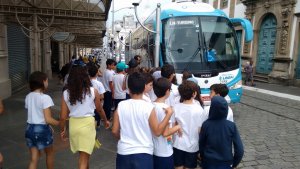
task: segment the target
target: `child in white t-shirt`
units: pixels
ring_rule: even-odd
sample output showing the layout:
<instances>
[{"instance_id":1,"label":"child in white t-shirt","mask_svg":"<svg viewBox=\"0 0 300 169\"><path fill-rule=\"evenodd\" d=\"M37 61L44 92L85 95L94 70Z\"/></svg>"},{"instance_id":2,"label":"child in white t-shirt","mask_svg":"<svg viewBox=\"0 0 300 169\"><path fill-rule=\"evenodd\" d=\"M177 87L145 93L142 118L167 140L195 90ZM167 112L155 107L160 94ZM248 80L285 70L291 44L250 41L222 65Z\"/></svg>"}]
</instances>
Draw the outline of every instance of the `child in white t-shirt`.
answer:
<instances>
[{"instance_id":1,"label":"child in white t-shirt","mask_svg":"<svg viewBox=\"0 0 300 169\"><path fill-rule=\"evenodd\" d=\"M107 69L104 71L102 79L103 80L103 84L105 88L106 92L104 94L104 99L103 108L106 114L107 119L111 119L111 112L112 104L114 96L113 97L114 91L113 84L112 80L115 73L114 71L116 66L116 61L112 59L107 59L106 63Z\"/></svg>"},{"instance_id":2,"label":"child in white t-shirt","mask_svg":"<svg viewBox=\"0 0 300 169\"><path fill-rule=\"evenodd\" d=\"M171 92L169 97L168 98L167 100L166 98L166 104L170 106L174 106L176 102L174 101L176 101L176 97L179 96L178 87L178 86L172 83L176 78L175 70L173 65L167 64L165 64L161 69L161 76L168 79L172 84L171 88Z\"/></svg>"},{"instance_id":3,"label":"child in white t-shirt","mask_svg":"<svg viewBox=\"0 0 300 169\"><path fill-rule=\"evenodd\" d=\"M99 70L97 66L94 64L90 64L88 67L88 71L91 82L93 87L98 91L100 98L100 100L101 104L102 105L104 97L105 89L102 83L103 82L98 81L97 78L99 74ZM101 119L99 113L98 113L95 108L94 114L95 112L94 118L95 116L96 126L98 130L100 126L100 121ZM103 111L105 115L105 113L101 105L101 111Z\"/></svg>"},{"instance_id":4,"label":"child in white t-shirt","mask_svg":"<svg viewBox=\"0 0 300 169\"><path fill-rule=\"evenodd\" d=\"M143 95L143 99L148 102L152 102L150 98L149 92L153 89L153 82L154 80L153 76L149 73L143 73L146 83L145 88Z\"/></svg>"},{"instance_id":5,"label":"child in white t-shirt","mask_svg":"<svg viewBox=\"0 0 300 169\"><path fill-rule=\"evenodd\" d=\"M119 139L118 144L117 150L116 169L142 169L153 169L153 148L152 134L158 136L162 134L168 124L169 120L172 115L172 108L166 108L166 115L164 119L159 123L157 119L155 110L152 104L142 99L143 93L145 89L145 80L144 76L140 73L137 72L132 74L128 78L128 83L129 91L131 95L131 99L120 102L119 105L114 114L112 132L115 137Z\"/></svg>"},{"instance_id":6,"label":"child in white t-shirt","mask_svg":"<svg viewBox=\"0 0 300 169\"><path fill-rule=\"evenodd\" d=\"M154 163L154 168L157 169L174 169L173 151L172 140L172 135L177 132L181 134L181 129L180 125L175 125L175 120L173 115L169 121L169 126L167 126L163 134L159 136L153 136L154 150L154 157L153 155ZM156 101L153 103L155 108L156 114L158 119L158 123L162 121L166 115L164 109L165 109L171 106L165 104L166 99L169 97L171 88L171 82L167 81L169 80L165 78L160 78L155 81L153 89L154 89L154 92L157 97Z\"/></svg>"},{"instance_id":7,"label":"child in white t-shirt","mask_svg":"<svg viewBox=\"0 0 300 169\"><path fill-rule=\"evenodd\" d=\"M113 80L114 92L114 103L115 109L117 108L119 103L124 100L126 100L126 91L122 88L125 76L125 69L129 68L128 67L124 62L119 62L116 66L116 68L117 74L113 76Z\"/></svg>"},{"instance_id":8,"label":"child in white t-shirt","mask_svg":"<svg viewBox=\"0 0 300 169\"><path fill-rule=\"evenodd\" d=\"M53 168L54 162L53 139L52 130L50 125L59 125L59 121L52 118L50 107L55 105L54 104L50 96L45 94L44 93L48 86L48 79L46 74L38 71L31 73L29 79L30 93L26 96L25 101L25 107L28 111L26 132L25 135L27 145L29 148L31 156L31 160L29 164L28 168L37 168L37 164L40 156L40 151L44 150L46 154L47 168Z\"/></svg>"},{"instance_id":9,"label":"child in white t-shirt","mask_svg":"<svg viewBox=\"0 0 300 169\"><path fill-rule=\"evenodd\" d=\"M174 164L176 168L197 168L197 155L199 148L199 132L204 119L203 109L200 104L194 101L195 96L196 98L198 88L197 84L191 81L186 81L181 84L178 88L179 93L181 98L180 99L180 103L174 105L174 109L175 119L178 124L182 127L182 136L176 135L174 137L173 152L174 150Z\"/></svg>"},{"instance_id":10,"label":"child in white t-shirt","mask_svg":"<svg viewBox=\"0 0 300 169\"><path fill-rule=\"evenodd\" d=\"M229 91L229 90L226 84L213 84L210 88L210 98L211 98L215 96L221 96L225 98L228 95ZM232 110L228 105L228 111L227 120L234 122L233 116L233 112ZM210 106L205 106L204 111L206 119L204 120L207 120L209 116L209 112Z\"/></svg>"}]
</instances>

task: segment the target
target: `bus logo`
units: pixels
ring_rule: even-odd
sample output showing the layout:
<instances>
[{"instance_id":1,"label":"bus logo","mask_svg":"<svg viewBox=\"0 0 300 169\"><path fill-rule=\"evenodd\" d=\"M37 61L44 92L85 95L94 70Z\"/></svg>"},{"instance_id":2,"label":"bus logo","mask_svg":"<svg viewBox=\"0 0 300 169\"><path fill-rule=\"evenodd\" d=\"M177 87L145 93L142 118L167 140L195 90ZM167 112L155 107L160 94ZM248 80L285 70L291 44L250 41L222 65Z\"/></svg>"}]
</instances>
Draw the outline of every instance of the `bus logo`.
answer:
<instances>
[{"instance_id":1,"label":"bus logo","mask_svg":"<svg viewBox=\"0 0 300 169\"><path fill-rule=\"evenodd\" d=\"M219 78L220 82L221 83L226 84L227 83L233 79L234 77L234 75L230 74L223 74L222 76L221 74Z\"/></svg>"}]
</instances>

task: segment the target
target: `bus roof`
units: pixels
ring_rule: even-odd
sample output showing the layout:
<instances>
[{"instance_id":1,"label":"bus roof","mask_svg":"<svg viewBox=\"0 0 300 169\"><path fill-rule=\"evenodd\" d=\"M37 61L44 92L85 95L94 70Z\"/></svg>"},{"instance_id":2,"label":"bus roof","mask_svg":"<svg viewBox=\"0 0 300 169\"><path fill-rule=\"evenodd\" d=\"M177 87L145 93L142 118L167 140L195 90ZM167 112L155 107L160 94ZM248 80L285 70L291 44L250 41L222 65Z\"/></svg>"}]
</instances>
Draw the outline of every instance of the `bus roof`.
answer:
<instances>
[{"instance_id":1,"label":"bus roof","mask_svg":"<svg viewBox=\"0 0 300 169\"><path fill-rule=\"evenodd\" d=\"M206 16L220 16L227 17L225 13L223 11L219 10L217 10L214 8L209 4L200 2L173 2L171 3L163 4L161 7L161 20L172 17L183 16L203 15Z\"/></svg>"}]
</instances>

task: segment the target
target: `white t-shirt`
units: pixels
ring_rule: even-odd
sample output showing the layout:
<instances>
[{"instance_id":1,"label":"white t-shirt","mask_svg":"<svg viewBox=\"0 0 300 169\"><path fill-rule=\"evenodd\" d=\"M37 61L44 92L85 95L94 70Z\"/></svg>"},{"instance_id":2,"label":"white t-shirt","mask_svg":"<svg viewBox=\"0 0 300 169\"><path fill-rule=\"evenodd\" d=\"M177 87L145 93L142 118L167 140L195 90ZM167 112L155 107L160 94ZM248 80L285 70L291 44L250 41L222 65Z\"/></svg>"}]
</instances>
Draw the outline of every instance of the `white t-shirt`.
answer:
<instances>
[{"instance_id":1,"label":"white t-shirt","mask_svg":"<svg viewBox=\"0 0 300 169\"><path fill-rule=\"evenodd\" d=\"M103 84L105 88L105 90L111 92L110 86L109 85L109 81L110 83L113 79L114 74L115 74L114 70L110 70L106 69L104 72L103 77Z\"/></svg>"},{"instance_id":2,"label":"white t-shirt","mask_svg":"<svg viewBox=\"0 0 300 169\"><path fill-rule=\"evenodd\" d=\"M32 124L46 124L46 123L43 110L55 105L54 104L53 101L50 96L42 93L36 92L31 92L26 96L25 101L25 108L28 110L27 123Z\"/></svg>"},{"instance_id":3,"label":"white t-shirt","mask_svg":"<svg viewBox=\"0 0 300 169\"><path fill-rule=\"evenodd\" d=\"M228 106L228 111L227 120L234 122L233 117L233 113L232 109ZM209 116L209 114L210 106L205 106L204 109L205 120L207 120Z\"/></svg>"},{"instance_id":4,"label":"white t-shirt","mask_svg":"<svg viewBox=\"0 0 300 169\"><path fill-rule=\"evenodd\" d=\"M96 89L97 89L99 94L104 94L105 93L105 89L102 83L102 82L99 81L95 79L93 79L91 80L92 86Z\"/></svg>"},{"instance_id":5,"label":"white t-shirt","mask_svg":"<svg viewBox=\"0 0 300 169\"><path fill-rule=\"evenodd\" d=\"M171 90L170 95L166 100L166 104L173 107L175 105L176 97L179 96L178 86L173 84L171 86Z\"/></svg>"},{"instance_id":6,"label":"white t-shirt","mask_svg":"<svg viewBox=\"0 0 300 169\"><path fill-rule=\"evenodd\" d=\"M151 101L154 102L157 98L157 97L154 92L154 91L153 87L149 92L150 93L148 93Z\"/></svg>"},{"instance_id":7,"label":"white t-shirt","mask_svg":"<svg viewBox=\"0 0 300 169\"><path fill-rule=\"evenodd\" d=\"M180 97L178 89L178 86L173 84L171 86L171 91L169 96L166 100L165 103L170 106L173 106L177 103L176 100L180 101L178 100L180 99L175 99L179 96ZM151 91L150 89L149 96L151 101L154 102L157 98L157 97L154 92L153 87Z\"/></svg>"},{"instance_id":8,"label":"white t-shirt","mask_svg":"<svg viewBox=\"0 0 300 169\"><path fill-rule=\"evenodd\" d=\"M153 134L154 151L154 155L158 156L159 157L170 157L173 153L173 148L172 144L168 143L167 138L161 135L158 137L154 135ZM166 108L170 107L168 105L164 103L159 103L155 102L152 104L154 104L157 117L159 124L165 118L166 114L164 109L162 108ZM172 116L169 122L172 126L172 123L176 123L175 122L174 116Z\"/></svg>"},{"instance_id":9,"label":"white t-shirt","mask_svg":"<svg viewBox=\"0 0 300 169\"><path fill-rule=\"evenodd\" d=\"M174 110L175 118L178 123L182 128L183 132L183 134L180 138L178 135L174 135L174 147L180 150L192 153L198 151L199 149L199 130L201 127L204 120L203 108L198 104L197 103L189 104L179 103L174 105Z\"/></svg>"},{"instance_id":10,"label":"white t-shirt","mask_svg":"<svg viewBox=\"0 0 300 169\"><path fill-rule=\"evenodd\" d=\"M118 154L123 155L136 154L140 153L153 154L153 149L152 132L149 125L149 118L151 113L153 109L153 105L143 100L128 99L119 103L117 110L119 118L120 126L120 140L118 141L117 152Z\"/></svg>"},{"instance_id":11,"label":"white t-shirt","mask_svg":"<svg viewBox=\"0 0 300 169\"><path fill-rule=\"evenodd\" d=\"M152 102L149 95L146 93L144 93L142 99L143 97L143 101L144 100L151 103Z\"/></svg>"},{"instance_id":12,"label":"white t-shirt","mask_svg":"<svg viewBox=\"0 0 300 169\"><path fill-rule=\"evenodd\" d=\"M85 98L81 101L83 102L81 103L77 101L75 105L71 105L70 101L69 100L69 94L67 90L66 89L63 93L64 99L67 105L69 110L70 110L69 116L72 117L87 117L94 116L94 111L96 107L95 106L95 101L94 103L95 97L94 89L92 86L90 89L91 94L86 94Z\"/></svg>"},{"instance_id":13,"label":"white t-shirt","mask_svg":"<svg viewBox=\"0 0 300 169\"><path fill-rule=\"evenodd\" d=\"M125 75L123 74L119 74L121 73L117 74L113 76L114 92L115 92L114 95L114 99L126 99L126 90L125 92L122 88Z\"/></svg>"},{"instance_id":14,"label":"white t-shirt","mask_svg":"<svg viewBox=\"0 0 300 169\"><path fill-rule=\"evenodd\" d=\"M174 103L176 104L180 103L180 100L181 96L180 95L178 96L174 99ZM193 103L195 103L201 106L202 107L199 101L195 99L194 98Z\"/></svg>"}]
</instances>

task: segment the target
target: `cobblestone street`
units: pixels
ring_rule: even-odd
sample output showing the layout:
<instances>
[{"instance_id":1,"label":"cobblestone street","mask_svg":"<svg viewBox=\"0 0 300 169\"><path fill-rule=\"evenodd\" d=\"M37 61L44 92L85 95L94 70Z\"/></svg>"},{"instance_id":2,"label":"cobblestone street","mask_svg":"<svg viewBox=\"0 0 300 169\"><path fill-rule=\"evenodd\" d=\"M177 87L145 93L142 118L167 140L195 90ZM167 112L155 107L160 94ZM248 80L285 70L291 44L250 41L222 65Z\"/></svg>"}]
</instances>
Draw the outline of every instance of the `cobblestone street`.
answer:
<instances>
[{"instance_id":1,"label":"cobblestone street","mask_svg":"<svg viewBox=\"0 0 300 169\"><path fill-rule=\"evenodd\" d=\"M261 169L266 168L274 169L285 168L300 168L300 124L299 120L300 114L300 110L298 106L300 102L280 98L255 92L251 92L244 90L244 96L241 103L232 106L234 114L235 120L239 128L240 133L242 137L245 149L245 155L239 167L244 169L257 168Z\"/></svg>"}]
</instances>

